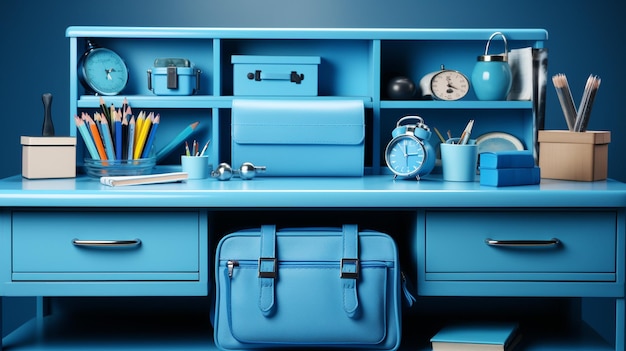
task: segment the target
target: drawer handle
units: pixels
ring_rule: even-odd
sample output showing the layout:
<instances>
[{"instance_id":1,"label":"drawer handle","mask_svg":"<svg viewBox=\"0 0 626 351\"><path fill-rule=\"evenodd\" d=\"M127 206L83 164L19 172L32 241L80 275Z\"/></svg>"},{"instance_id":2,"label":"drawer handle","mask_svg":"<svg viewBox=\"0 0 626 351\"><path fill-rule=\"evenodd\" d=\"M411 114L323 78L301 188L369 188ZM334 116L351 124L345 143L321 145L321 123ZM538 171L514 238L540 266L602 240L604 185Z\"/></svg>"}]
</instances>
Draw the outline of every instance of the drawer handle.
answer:
<instances>
[{"instance_id":1,"label":"drawer handle","mask_svg":"<svg viewBox=\"0 0 626 351\"><path fill-rule=\"evenodd\" d=\"M548 247L557 246L561 243L558 239L554 238L547 240L499 240L487 238L485 241L486 244L491 246L510 247Z\"/></svg>"},{"instance_id":2,"label":"drawer handle","mask_svg":"<svg viewBox=\"0 0 626 351\"><path fill-rule=\"evenodd\" d=\"M123 240L89 240L73 239L72 241L73 245L81 247L102 248L132 248L137 247L141 245L141 239Z\"/></svg>"}]
</instances>

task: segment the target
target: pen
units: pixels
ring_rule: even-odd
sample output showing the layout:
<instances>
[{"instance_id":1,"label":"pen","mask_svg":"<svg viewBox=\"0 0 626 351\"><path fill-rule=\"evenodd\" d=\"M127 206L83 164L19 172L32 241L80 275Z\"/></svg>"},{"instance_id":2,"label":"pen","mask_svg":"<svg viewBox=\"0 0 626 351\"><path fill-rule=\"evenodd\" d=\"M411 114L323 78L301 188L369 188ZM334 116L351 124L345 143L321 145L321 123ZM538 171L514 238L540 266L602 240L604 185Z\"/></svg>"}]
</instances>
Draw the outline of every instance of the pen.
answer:
<instances>
[{"instance_id":1,"label":"pen","mask_svg":"<svg viewBox=\"0 0 626 351\"><path fill-rule=\"evenodd\" d=\"M469 121L461 135L458 144L463 145L467 144L469 140L473 126L474 122L473 118L472 120Z\"/></svg>"},{"instance_id":2,"label":"pen","mask_svg":"<svg viewBox=\"0 0 626 351\"><path fill-rule=\"evenodd\" d=\"M436 127L434 127L434 131L435 131L438 137L442 143L445 143L446 141L443 137L439 131Z\"/></svg>"},{"instance_id":3,"label":"pen","mask_svg":"<svg viewBox=\"0 0 626 351\"><path fill-rule=\"evenodd\" d=\"M203 148L200 154L199 155L199 156L203 156L210 142L210 141L209 139Z\"/></svg>"}]
</instances>

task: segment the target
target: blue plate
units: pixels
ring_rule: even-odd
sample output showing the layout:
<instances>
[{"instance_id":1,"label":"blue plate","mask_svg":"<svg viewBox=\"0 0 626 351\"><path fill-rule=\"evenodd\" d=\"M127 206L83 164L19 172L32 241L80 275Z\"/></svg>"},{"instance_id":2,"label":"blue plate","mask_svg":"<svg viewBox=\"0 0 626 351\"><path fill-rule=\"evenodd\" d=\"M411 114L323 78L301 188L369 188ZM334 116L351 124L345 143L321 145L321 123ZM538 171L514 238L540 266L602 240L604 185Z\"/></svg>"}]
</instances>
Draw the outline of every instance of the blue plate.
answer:
<instances>
[{"instance_id":1,"label":"blue plate","mask_svg":"<svg viewBox=\"0 0 626 351\"><path fill-rule=\"evenodd\" d=\"M476 139L476 143L478 146L478 153L487 152L503 151L516 150L524 150L524 146L520 140L514 136L510 134L501 132L490 132L492 133L487 133L480 136Z\"/></svg>"}]
</instances>

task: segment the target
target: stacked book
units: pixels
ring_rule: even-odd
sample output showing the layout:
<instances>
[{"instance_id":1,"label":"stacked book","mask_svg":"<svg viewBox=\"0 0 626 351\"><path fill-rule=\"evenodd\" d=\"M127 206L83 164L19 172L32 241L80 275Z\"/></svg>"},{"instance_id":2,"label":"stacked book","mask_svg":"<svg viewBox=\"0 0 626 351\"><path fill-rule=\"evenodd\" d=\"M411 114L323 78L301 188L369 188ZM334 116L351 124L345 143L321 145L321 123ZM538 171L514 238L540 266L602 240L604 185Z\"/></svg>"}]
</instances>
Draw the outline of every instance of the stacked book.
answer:
<instances>
[{"instance_id":1,"label":"stacked book","mask_svg":"<svg viewBox=\"0 0 626 351\"><path fill-rule=\"evenodd\" d=\"M535 165L534 157L531 151L527 150L518 151L507 151L485 152L480 154L480 185L495 186L497 187L504 186L531 185L540 183L540 168Z\"/></svg>"},{"instance_id":2,"label":"stacked book","mask_svg":"<svg viewBox=\"0 0 626 351\"><path fill-rule=\"evenodd\" d=\"M521 337L517 323L511 322L478 322L474 323L463 323L451 324L444 327L435 335L430 339L433 351L512 351L520 341Z\"/></svg>"}]
</instances>

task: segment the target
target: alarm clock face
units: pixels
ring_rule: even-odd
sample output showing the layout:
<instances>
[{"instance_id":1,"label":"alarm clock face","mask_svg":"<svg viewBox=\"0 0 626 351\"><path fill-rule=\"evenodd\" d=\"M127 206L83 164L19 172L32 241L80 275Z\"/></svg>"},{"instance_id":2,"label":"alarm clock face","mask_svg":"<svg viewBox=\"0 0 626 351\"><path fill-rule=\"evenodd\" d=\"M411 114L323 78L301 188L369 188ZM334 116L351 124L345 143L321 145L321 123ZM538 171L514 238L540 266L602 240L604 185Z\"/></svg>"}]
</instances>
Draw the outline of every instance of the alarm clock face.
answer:
<instances>
[{"instance_id":1,"label":"alarm clock face","mask_svg":"<svg viewBox=\"0 0 626 351\"><path fill-rule=\"evenodd\" d=\"M458 100L464 97L469 92L470 84L468 79L465 75L458 71L452 70L444 70L436 73L431 80L431 89L433 97L440 100Z\"/></svg>"},{"instance_id":2,"label":"alarm clock face","mask_svg":"<svg viewBox=\"0 0 626 351\"><path fill-rule=\"evenodd\" d=\"M115 95L121 92L128 82L128 70L122 58L116 53L111 50L104 48L95 48L86 53L82 59L80 72L82 73L81 80L88 88L101 95Z\"/></svg>"},{"instance_id":3,"label":"alarm clock face","mask_svg":"<svg viewBox=\"0 0 626 351\"><path fill-rule=\"evenodd\" d=\"M388 145L385 152L385 157L387 165L395 175L405 177L414 177L419 174L425 159L427 157L425 147L417 138L408 135L404 135L393 139Z\"/></svg>"}]
</instances>

